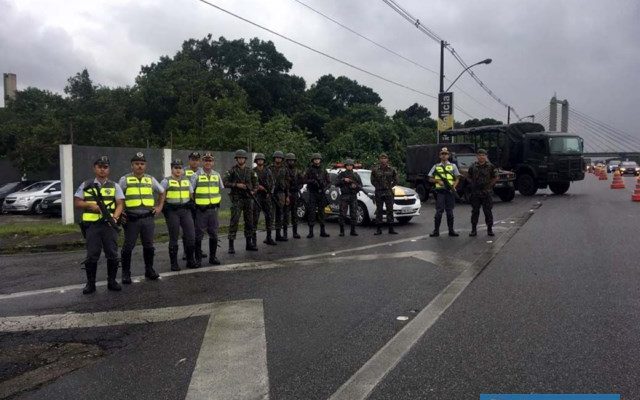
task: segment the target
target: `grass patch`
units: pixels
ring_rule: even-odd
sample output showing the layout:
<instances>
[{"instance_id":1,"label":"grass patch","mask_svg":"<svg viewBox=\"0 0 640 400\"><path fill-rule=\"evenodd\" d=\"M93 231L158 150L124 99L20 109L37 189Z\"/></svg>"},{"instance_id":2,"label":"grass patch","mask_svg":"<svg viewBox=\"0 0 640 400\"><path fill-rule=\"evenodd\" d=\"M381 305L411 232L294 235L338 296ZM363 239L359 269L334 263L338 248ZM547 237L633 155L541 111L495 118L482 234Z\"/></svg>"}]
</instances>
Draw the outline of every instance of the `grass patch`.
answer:
<instances>
[{"instance_id":1,"label":"grass patch","mask_svg":"<svg viewBox=\"0 0 640 400\"><path fill-rule=\"evenodd\" d=\"M71 233L80 231L77 224L68 225L64 225L58 222L41 221L43 222L14 223L4 224L0 225L0 236L6 237L15 235L33 237L46 236Z\"/></svg>"}]
</instances>

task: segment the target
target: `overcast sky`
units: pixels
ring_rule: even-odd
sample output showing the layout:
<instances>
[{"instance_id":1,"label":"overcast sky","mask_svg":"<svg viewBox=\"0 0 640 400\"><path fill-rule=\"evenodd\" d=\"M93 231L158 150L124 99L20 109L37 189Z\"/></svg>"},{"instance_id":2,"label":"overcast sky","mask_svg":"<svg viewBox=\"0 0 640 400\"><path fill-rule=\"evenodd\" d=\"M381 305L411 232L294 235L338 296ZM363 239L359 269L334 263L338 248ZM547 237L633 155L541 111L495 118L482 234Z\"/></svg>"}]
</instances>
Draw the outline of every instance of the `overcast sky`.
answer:
<instances>
[{"instance_id":1,"label":"overcast sky","mask_svg":"<svg viewBox=\"0 0 640 400\"><path fill-rule=\"evenodd\" d=\"M469 65L490 56L494 63L475 67L476 73L493 92L516 109L520 116L537 113L547 106L555 92L559 99L567 99L572 107L640 138L640 3L636 0L457 0L395 0L451 45ZM292 72L305 78L308 86L323 74L345 75L372 88L380 94L389 113L417 102L437 111L435 100L392 85L311 52L236 19L196 0L0 0L0 71L17 73L19 90L30 86L62 92L68 78L86 67L95 83L110 86L132 85L141 66L156 61L161 55L173 55L187 38L201 38L209 33L230 39L257 37L274 41L277 47L293 64ZM292 0L210 0L211 2L315 48L390 79L437 96L438 76L392 55L330 22ZM439 45L420 32L380 0L301 0L380 43L435 71L439 71ZM466 74L457 82L470 97L454 88L456 104L474 117L491 117L506 121L506 109L491 98ZM450 54L445 54L445 74L453 80L462 69ZM463 121L469 118L456 110L456 120Z\"/></svg>"}]
</instances>

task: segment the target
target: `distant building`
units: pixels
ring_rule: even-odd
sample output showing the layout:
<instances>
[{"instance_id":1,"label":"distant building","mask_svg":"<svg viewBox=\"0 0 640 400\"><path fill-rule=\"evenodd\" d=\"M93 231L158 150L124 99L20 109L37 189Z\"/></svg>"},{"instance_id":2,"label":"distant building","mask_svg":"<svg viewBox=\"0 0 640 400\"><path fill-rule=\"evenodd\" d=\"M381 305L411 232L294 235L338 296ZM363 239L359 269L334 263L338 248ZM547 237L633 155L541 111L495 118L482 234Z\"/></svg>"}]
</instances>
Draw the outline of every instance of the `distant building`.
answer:
<instances>
[{"instance_id":1,"label":"distant building","mask_svg":"<svg viewBox=\"0 0 640 400\"><path fill-rule=\"evenodd\" d=\"M3 73L4 91L4 101L6 106L6 101L10 99L15 101L17 90L17 79L16 74L12 73Z\"/></svg>"}]
</instances>

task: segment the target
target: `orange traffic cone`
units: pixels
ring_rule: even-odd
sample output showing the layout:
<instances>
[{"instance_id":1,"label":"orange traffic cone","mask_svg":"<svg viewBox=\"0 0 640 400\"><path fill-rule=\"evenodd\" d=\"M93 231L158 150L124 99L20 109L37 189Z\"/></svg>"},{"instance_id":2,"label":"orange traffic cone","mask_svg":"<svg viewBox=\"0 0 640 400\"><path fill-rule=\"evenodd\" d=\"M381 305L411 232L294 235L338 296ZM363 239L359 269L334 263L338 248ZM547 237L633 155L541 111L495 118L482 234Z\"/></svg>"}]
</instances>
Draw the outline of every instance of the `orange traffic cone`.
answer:
<instances>
[{"instance_id":1,"label":"orange traffic cone","mask_svg":"<svg viewBox=\"0 0 640 400\"><path fill-rule=\"evenodd\" d=\"M632 196L632 201L636 202L640 202L640 177L639 177L636 182L636 186L634 192Z\"/></svg>"},{"instance_id":2,"label":"orange traffic cone","mask_svg":"<svg viewBox=\"0 0 640 400\"><path fill-rule=\"evenodd\" d=\"M608 177L606 172L603 168L602 170L601 168L599 176L599 180L608 180Z\"/></svg>"},{"instance_id":3,"label":"orange traffic cone","mask_svg":"<svg viewBox=\"0 0 640 400\"><path fill-rule=\"evenodd\" d=\"M618 170L616 170L613 175L613 179L611 184L610 187L612 189L625 189L625 185L623 180Z\"/></svg>"}]
</instances>

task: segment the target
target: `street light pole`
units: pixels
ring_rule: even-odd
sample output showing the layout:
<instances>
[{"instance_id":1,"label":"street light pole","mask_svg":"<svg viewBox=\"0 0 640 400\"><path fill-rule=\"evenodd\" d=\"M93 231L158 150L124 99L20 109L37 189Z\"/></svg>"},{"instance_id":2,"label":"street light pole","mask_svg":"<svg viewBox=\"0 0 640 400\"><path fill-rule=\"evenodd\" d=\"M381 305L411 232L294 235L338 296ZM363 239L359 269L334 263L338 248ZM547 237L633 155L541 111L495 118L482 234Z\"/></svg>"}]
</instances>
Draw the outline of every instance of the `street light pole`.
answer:
<instances>
[{"instance_id":1,"label":"street light pole","mask_svg":"<svg viewBox=\"0 0 640 400\"><path fill-rule=\"evenodd\" d=\"M493 60L489 58L487 59L486 59L471 65L464 69L458 76L449 86L446 91L447 93L449 90L455 83L466 71L475 66L482 64L490 64L492 61ZM441 78L442 80L442 76L441 74Z\"/></svg>"},{"instance_id":2,"label":"street light pole","mask_svg":"<svg viewBox=\"0 0 640 400\"><path fill-rule=\"evenodd\" d=\"M535 122L535 115L529 115L525 116L519 119L518 122L519 122L526 118L532 118L532 122Z\"/></svg>"}]
</instances>

